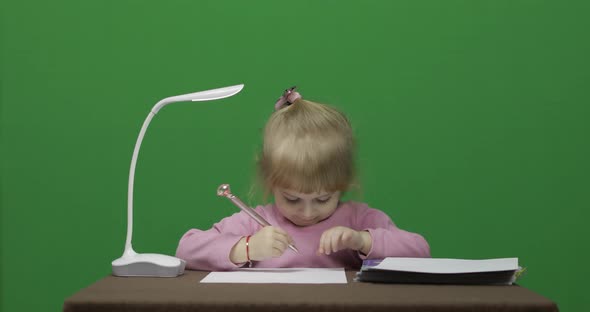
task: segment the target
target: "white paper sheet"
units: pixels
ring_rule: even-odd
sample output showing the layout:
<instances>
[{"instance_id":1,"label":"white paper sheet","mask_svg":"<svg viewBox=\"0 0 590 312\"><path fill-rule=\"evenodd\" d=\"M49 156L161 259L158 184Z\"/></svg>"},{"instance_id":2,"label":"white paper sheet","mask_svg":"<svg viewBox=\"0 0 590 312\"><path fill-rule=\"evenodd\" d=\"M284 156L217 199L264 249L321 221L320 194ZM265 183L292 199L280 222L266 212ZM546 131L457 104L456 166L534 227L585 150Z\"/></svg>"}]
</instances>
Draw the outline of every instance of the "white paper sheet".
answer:
<instances>
[{"instance_id":1,"label":"white paper sheet","mask_svg":"<svg viewBox=\"0 0 590 312\"><path fill-rule=\"evenodd\" d=\"M487 272L515 270L519 269L518 264L518 258L505 258L478 260L455 259L433 258L412 258L390 257L384 259L379 265L372 267L378 269L412 272L431 273L464 273Z\"/></svg>"},{"instance_id":2,"label":"white paper sheet","mask_svg":"<svg viewBox=\"0 0 590 312\"><path fill-rule=\"evenodd\" d=\"M234 271L222 272L211 272L199 282L204 283L275 283L298 284L347 284L346 276L343 268L270 268L264 269L260 268L245 268Z\"/></svg>"}]
</instances>

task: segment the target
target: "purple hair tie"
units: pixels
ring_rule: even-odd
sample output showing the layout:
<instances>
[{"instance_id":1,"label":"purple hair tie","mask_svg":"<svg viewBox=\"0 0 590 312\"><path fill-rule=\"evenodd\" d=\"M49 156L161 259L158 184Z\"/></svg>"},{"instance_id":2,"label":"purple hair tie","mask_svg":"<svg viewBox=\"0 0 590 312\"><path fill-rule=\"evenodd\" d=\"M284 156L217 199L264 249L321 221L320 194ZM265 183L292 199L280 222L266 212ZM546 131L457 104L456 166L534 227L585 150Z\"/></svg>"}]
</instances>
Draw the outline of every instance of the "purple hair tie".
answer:
<instances>
[{"instance_id":1,"label":"purple hair tie","mask_svg":"<svg viewBox=\"0 0 590 312\"><path fill-rule=\"evenodd\" d=\"M288 106L294 103L296 100L301 99L301 95L297 92L295 91L296 87L296 86L290 88L285 90L283 94L277 101L275 104L275 111L279 110L284 107Z\"/></svg>"}]
</instances>

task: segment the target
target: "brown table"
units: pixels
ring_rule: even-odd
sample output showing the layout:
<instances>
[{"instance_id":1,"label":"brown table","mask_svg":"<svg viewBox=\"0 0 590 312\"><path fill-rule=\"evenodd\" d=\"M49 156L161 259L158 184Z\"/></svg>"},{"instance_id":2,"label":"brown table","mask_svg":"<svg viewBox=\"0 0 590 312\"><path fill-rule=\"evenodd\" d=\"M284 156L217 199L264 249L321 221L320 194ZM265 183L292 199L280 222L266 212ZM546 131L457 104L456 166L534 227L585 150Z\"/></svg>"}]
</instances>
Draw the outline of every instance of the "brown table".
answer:
<instances>
[{"instance_id":1,"label":"brown table","mask_svg":"<svg viewBox=\"0 0 590 312\"><path fill-rule=\"evenodd\" d=\"M108 276L73 295L65 300L63 308L64 312L114 311L248 311L352 311L357 312L380 311L558 311L557 305L548 299L517 285L507 286L416 285L398 284L378 284L353 282L355 271L346 272L349 284L202 284L198 282L209 273L202 271L186 271L184 275L174 278L120 277Z\"/></svg>"}]
</instances>

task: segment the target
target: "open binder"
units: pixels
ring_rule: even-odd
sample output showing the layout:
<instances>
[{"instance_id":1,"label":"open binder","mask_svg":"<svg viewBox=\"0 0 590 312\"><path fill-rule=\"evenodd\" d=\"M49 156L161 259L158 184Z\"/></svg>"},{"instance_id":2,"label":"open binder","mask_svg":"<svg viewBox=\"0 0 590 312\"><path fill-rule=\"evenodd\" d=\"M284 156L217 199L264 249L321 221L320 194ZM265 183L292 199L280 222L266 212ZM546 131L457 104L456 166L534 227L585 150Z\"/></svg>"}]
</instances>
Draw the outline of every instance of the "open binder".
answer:
<instances>
[{"instance_id":1,"label":"open binder","mask_svg":"<svg viewBox=\"0 0 590 312\"><path fill-rule=\"evenodd\" d=\"M360 271L358 272L355 280L363 282L390 283L417 284L433 284L486 285L512 285L525 270L518 265L518 258L507 258L476 260L433 258L417 258L389 257L384 259L374 260L364 260Z\"/></svg>"}]
</instances>

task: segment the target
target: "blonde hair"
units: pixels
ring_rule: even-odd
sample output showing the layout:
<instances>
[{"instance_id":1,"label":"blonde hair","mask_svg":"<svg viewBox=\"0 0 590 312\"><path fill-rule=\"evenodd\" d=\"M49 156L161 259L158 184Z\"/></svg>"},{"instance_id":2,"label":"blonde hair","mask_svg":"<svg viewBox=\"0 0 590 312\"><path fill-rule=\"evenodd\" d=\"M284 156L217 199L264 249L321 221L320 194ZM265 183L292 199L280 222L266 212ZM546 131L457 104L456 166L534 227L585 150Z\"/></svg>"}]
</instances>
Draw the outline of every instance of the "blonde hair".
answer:
<instances>
[{"instance_id":1,"label":"blonde hair","mask_svg":"<svg viewBox=\"0 0 590 312\"><path fill-rule=\"evenodd\" d=\"M345 115L330 106L301 99L297 99L292 105L280 109L272 114L265 127L263 147L258 162L259 177L266 191L270 192L275 187L281 187L303 193L345 191L349 188L355 178L354 153L354 140L351 126Z\"/></svg>"}]
</instances>

